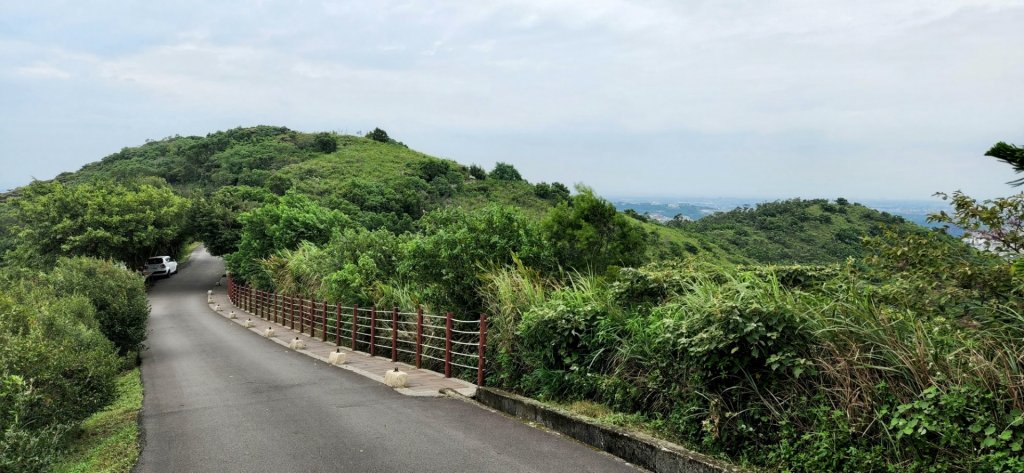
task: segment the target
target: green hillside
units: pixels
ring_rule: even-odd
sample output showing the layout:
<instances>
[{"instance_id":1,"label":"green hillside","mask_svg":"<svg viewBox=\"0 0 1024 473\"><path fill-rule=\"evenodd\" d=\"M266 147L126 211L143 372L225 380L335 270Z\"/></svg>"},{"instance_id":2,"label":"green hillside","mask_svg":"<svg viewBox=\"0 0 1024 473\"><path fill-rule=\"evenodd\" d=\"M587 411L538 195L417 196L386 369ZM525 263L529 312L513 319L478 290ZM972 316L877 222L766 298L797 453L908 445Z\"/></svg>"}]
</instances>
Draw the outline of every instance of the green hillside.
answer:
<instances>
[{"instance_id":1,"label":"green hillside","mask_svg":"<svg viewBox=\"0 0 1024 473\"><path fill-rule=\"evenodd\" d=\"M474 211L496 203L513 206L532 218L540 219L568 194L551 191L547 183L532 184L514 176L491 176L462 164L417 152L381 133L378 139L329 133L304 133L281 127L259 126L212 133L206 136L171 137L128 148L83 167L80 171L57 176L58 182L127 181L161 177L182 195L199 196L250 193L247 188L261 189L278 196L291 192L311 197L325 207L344 212L369 229L385 228L397 232L411 231L422 216L437 208L456 207ZM703 254L717 260L739 263L831 263L862 254L861 237L876 234L884 224L917 228L899 218L842 200L838 202L798 199L716 214L694 222L663 225L637 217L652 242L648 257L655 260ZM232 211L252 208L256 204L233 201Z\"/></svg>"},{"instance_id":2,"label":"green hillside","mask_svg":"<svg viewBox=\"0 0 1024 473\"><path fill-rule=\"evenodd\" d=\"M759 204L754 208L740 208L727 212L716 213L695 221L681 222L675 226L685 233L701 235L711 240L731 255L742 257L761 263L783 264L800 263L831 263L844 261L847 257L859 257L864 255L863 237L879 235L884 229L894 227L904 231L917 232L922 228L899 217L840 199L834 202L823 199L807 200L793 199Z\"/></svg>"},{"instance_id":3,"label":"green hillside","mask_svg":"<svg viewBox=\"0 0 1024 473\"><path fill-rule=\"evenodd\" d=\"M377 141L369 138L328 133L302 133L282 127L259 126L212 133L204 137L172 137L125 149L85 166L78 172L61 174L56 180L67 183L110 180L121 181L159 176L182 194L205 195L227 186L246 186L262 188L276 195L292 191L315 198L325 206L360 215L359 221L370 227L387 227L396 230L409 230L409 224L431 209L451 205L474 209L493 202L515 205L536 216L542 215L558 198L539 196L536 187L521 180L491 179L472 176L467 166L423 154L393 140Z\"/></svg>"}]
</instances>

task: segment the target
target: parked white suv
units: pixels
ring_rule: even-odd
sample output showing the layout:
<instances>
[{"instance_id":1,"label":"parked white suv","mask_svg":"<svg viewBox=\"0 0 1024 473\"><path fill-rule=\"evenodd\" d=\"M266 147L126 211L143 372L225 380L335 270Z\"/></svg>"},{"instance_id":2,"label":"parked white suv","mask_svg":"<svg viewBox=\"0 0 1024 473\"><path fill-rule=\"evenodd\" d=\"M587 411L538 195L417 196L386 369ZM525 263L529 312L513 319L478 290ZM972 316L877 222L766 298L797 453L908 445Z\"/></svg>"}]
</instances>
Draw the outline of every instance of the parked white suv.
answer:
<instances>
[{"instance_id":1,"label":"parked white suv","mask_svg":"<svg viewBox=\"0 0 1024 473\"><path fill-rule=\"evenodd\" d=\"M150 276L168 276L175 274L177 271L177 262L173 260L170 256L158 256L149 258L146 262L144 273Z\"/></svg>"}]
</instances>

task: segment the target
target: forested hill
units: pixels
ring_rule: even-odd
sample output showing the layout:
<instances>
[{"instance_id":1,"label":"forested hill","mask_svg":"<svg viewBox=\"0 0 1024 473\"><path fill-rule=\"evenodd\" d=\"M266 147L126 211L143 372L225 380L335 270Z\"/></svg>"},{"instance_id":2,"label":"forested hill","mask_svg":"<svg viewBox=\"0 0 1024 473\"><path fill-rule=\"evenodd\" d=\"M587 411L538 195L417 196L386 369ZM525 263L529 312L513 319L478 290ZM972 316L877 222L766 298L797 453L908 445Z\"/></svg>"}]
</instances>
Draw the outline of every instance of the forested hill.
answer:
<instances>
[{"instance_id":1,"label":"forested hill","mask_svg":"<svg viewBox=\"0 0 1024 473\"><path fill-rule=\"evenodd\" d=\"M195 198L191 219L198 234L217 255L234 252L241 226L236 217L288 193L312 198L318 205L342 212L364 227L401 233L415 230L415 223L433 210L454 207L472 211L493 204L511 206L537 221L558 204L569 200L570 188L559 182L527 182L513 166L500 162L491 170L430 156L412 149L378 129L364 136L298 132L284 127L258 126L214 132L205 136L175 136L124 149L73 172L62 173L54 180L63 184L144 182L159 185L169 184L179 194ZM732 258L706 238L649 223L641 223L652 243L649 252L652 258L701 254L716 259L743 262L744 258ZM17 195L25 190L20 188L7 195Z\"/></svg>"},{"instance_id":2,"label":"forested hill","mask_svg":"<svg viewBox=\"0 0 1024 473\"><path fill-rule=\"evenodd\" d=\"M441 205L476 207L494 201L516 205L529 213L538 214L569 195L569 189L561 184L527 184L512 166L500 166L490 173L476 166L466 166L411 150L379 129L363 137L330 133L302 133L282 127L258 126L211 133L206 136L172 137L128 148L85 166L78 172L61 174L56 180L63 182L110 180L124 181L144 177L159 177L181 192L193 195L209 194L224 187L243 186L263 189L275 195L283 195L290 190L316 199L322 204L356 216L368 226L404 230L423 213Z\"/></svg>"},{"instance_id":3,"label":"forested hill","mask_svg":"<svg viewBox=\"0 0 1024 473\"><path fill-rule=\"evenodd\" d=\"M704 235L731 254L739 255L761 263L826 263L842 261L849 257L863 257L862 237L877 235L884 229L893 227L907 231L919 232L924 229L900 217L879 211L840 198L833 202L823 199L808 200L796 199L758 204L752 208L746 207L713 214L699 220L672 223L683 231Z\"/></svg>"},{"instance_id":4,"label":"forested hill","mask_svg":"<svg viewBox=\"0 0 1024 473\"><path fill-rule=\"evenodd\" d=\"M300 132L277 126L257 126L210 133L206 136L175 136L124 149L73 172L61 174L54 180L65 185L127 183L171 187L179 195L192 199L187 217L192 231L218 255L235 252L242 226L237 216L289 194L308 197L322 207L343 213L358 225L371 230L384 229L398 234L415 231L421 217L441 208L456 207L471 211L495 204L509 206L538 222L560 203L571 204L569 188L560 183L528 183L512 165L500 163L490 171L417 152L378 129L364 136ZM695 222L676 221L663 225L628 211L648 237L647 259L654 260L699 255L713 260L740 263L833 263L863 253L860 238L878 232L882 225L917 227L896 217L852 203L797 199L712 215ZM9 193L7 198L24 192L25 188ZM140 251L156 251L153 244Z\"/></svg>"}]
</instances>

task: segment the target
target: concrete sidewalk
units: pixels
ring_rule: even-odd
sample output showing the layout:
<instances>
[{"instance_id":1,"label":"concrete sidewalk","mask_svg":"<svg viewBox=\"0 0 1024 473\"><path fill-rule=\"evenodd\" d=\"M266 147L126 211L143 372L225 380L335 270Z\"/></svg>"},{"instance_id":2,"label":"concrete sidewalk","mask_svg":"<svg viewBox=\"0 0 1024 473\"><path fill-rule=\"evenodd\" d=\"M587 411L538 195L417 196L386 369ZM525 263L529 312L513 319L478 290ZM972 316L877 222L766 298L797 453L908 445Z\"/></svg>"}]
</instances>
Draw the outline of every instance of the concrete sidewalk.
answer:
<instances>
[{"instance_id":1,"label":"concrete sidewalk","mask_svg":"<svg viewBox=\"0 0 1024 473\"><path fill-rule=\"evenodd\" d=\"M213 287L213 303L209 304L211 310L227 320L231 311L235 311L236 319L231 320L243 330L248 330L257 336L262 337L264 330L271 326L276 334L270 340L286 348L297 337L304 342L306 348L295 351L327 363L329 354L340 348L347 358L346 363L336 367L350 371L383 384L385 373L396 368L409 374L407 388L397 388L395 391L408 396L433 397L444 397L442 390L449 389L465 396L472 397L476 392L476 385L456 378L445 378L442 374L424 369L418 369L411 365L400 362L392 362L390 357L371 356L367 353L352 350L344 346L339 347L330 341L326 342L280 324L258 317L243 310L232 303L227 294L227 286L223 278L220 286ZM249 318L255 323L253 327L246 329L243 323ZM219 303L220 311L214 310Z\"/></svg>"}]
</instances>

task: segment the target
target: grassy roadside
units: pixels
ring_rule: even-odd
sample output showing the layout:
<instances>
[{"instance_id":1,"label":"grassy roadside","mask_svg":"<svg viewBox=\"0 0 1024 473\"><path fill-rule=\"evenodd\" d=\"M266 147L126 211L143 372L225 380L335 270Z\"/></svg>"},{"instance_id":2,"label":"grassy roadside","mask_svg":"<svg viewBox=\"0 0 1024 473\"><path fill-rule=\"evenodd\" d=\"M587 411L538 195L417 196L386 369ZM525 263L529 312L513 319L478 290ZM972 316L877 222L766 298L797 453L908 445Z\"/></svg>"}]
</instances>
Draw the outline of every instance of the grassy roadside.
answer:
<instances>
[{"instance_id":1,"label":"grassy roadside","mask_svg":"<svg viewBox=\"0 0 1024 473\"><path fill-rule=\"evenodd\" d=\"M136 368L121 375L117 383L117 397L111 405L87 419L82 424L79 433L66 454L52 469L52 473L90 473L94 472L115 473L127 473L134 467L139 454L139 444L138 415L142 405L142 387L139 368Z\"/></svg>"},{"instance_id":2,"label":"grassy roadside","mask_svg":"<svg viewBox=\"0 0 1024 473\"><path fill-rule=\"evenodd\" d=\"M179 266L183 265L189 261L191 254L197 247L201 245L201 242L191 242L183 246L176 260L178 262Z\"/></svg>"}]
</instances>

